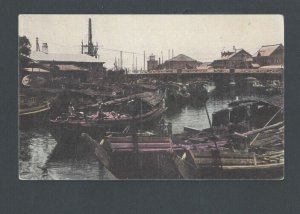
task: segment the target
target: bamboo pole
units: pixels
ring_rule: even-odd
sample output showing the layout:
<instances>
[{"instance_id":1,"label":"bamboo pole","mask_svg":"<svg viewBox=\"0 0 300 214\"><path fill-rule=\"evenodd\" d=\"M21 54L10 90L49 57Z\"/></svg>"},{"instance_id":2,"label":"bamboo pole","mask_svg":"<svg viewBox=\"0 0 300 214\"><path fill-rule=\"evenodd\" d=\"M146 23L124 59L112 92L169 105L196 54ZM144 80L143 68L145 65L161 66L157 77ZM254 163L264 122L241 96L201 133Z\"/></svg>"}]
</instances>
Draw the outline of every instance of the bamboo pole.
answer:
<instances>
[{"instance_id":1,"label":"bamboo pole","mask_svg":"<svg viewBox=\"0 0 300 214\"><path fill-rule=\"evenodd\" d=\"M264 127L265 127L276 117L278 113L282 111L283 108L280 108L273 116L265 125ZM258 137L260 134L259 132L253 139L250 143L249 145L252 145Z\"/></svg>"},{"instance_id":2,"label":"bamboo pole","mask_svg":"<svg viewBox=\"0 0 300 214\"><path fill-rule=\"evenodd\" d=\"M258 129L244 133L239 133L235 132L234 135L239 136L243 138L247 138L250 135L256 134L260 134L263 130L264 131L272 129L279 127L283 125L283 122L280 122L269 126Z\"/></svg>"}]
</instances>

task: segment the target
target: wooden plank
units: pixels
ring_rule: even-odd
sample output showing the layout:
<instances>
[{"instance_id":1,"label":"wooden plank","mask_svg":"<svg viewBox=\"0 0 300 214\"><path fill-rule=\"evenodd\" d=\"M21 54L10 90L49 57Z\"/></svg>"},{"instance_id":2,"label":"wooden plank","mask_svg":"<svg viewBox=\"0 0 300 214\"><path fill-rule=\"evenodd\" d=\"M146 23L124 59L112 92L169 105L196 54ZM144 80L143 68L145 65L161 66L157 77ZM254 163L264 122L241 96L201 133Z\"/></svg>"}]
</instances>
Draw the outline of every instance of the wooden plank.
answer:
<instances>
[{"instance_id":1,"label":"wooden plank","mask_svg":"<svg viewBox=\"0 0 300 214\"><path fill-rule=\"evenodd\" d=\"M204 165L213 165L211 166L218 164L219 161L221 161L222 165L255 165L255 162L253 158L251 159L233 159L227 158L229 159L223 158L219 159L221 160L210 158L200 158L202 159L197 159L194 161L197 166Z\"/></svg>"},{"instance_id":2,"label":"wooden plank","mask_svg":"<svg viewBox=\"0 0 300 214\"><path fill-rule=\"evenodd\" d=\"M184 127L184 131L192 132L196 133L201 131L201 130L191 127Z\"/></svg>"},{"instance_id":3,"label":"wooden plank","mask_svg":"<svg viewBox=\"0 0 300 214\"><path fill-rule=\"evenodd\" d=\"M171 145L169 144L160 144L152 143L148 143L146 144L138 144L138 147L141 148L171 148ZM113 143L115 144L111 144L111 148L113 149L124 148L136 148L136 145L132 143Z\"/></svg>"},{"instance_id":4,"label":"wooden plank","mask_svg":"<svg viewBox=\"0 0 300 214\"><path fill-rule=\"evenodd\" d=\"M261 132L271 129L278 128L283 125L283 122L281 122L268 126L258 129L246 132L247 133L238 133L236 132L234 133L235 135L247 138L247 136L260 133Z\"/></svg>"},{"instance_id":5,"label":"wooden plank","mask_svg":"<svg viewBox=\"0 0 300 214\"><path fill-rule=\"evenodd\" d=\"M222 157L240 158L252 158L254 155L254 153L243 153L231 152L227 152L223 151L221 152L220 152L219 156ZM212 157L213 155L211 151L197 151L191 150L190 152L192 153L194 157Z\"/></svg>"},{"instance_id":6,"label":"wooden plank","mask_svg":"<svg viewBox=\"0 0 300 214\"><path fill-rule=\"evenodd\" d=\"M141 143L145 143L149 142L156 143L164 143L171 142L171 139L168 137L137 137L138 142ZM107 141L111 143L119 143L132 142L133 140L132 136L128 136L126 137L111 137L107 138Z\"/></svg>"},{"instance_id":7,"label":"wooden plank","mask_svg":"<svg viewBox=\"0 0 300 214\"><path fill-rule=\"evenodd\" d=\"M142 149L140 148L139 147L137 155L139 153L162 153L160 152L165 153L169 153L173 150L170 148L150 148ZM136 148L121 148L123 149L119 149L113 150L113 153L120 153L127 152L133 154L135 154L136 150Z\"/></svg>"}]
</instances>

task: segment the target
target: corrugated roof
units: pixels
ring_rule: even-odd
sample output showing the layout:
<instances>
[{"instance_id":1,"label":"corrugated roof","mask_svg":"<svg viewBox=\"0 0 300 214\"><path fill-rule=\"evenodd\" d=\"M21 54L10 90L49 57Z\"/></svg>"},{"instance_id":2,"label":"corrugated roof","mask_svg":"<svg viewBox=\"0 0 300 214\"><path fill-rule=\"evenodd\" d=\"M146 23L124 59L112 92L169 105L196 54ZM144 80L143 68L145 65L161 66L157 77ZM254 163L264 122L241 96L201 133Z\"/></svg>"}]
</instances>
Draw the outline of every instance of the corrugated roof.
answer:
<instances>
[{"instance_id":1,"label":"corrugated roof","mask_svg":"<svg viewBox=\"0 0 300 214\"><path fill-rule=\"evenodd\" d=\"M254 55L256 58L260 53L260 56L269 56L279 47L283 45L281 44L276 44L274 45L266 45L261 47Z\"/></svg>"},{"instance_id":2,"label":"corrugated roof","mask_svg":"<svg viewBox=\"0 0 300 214\"><path fill-rule=\"evenodd\" d=\"M171 61L197 61L183 54L180 54L174 57L169 60L164 61L166 62Z\"/></svg>"},{"instance_id":3,"label":"corrugated roof","mask_svg":"<svg viewBox=\"0 0 300 214\"><path fill-rule=\"evenodd\" d=\"M37 61L45 61L68 62L77 62L96 63L104 63L100 61L100 60L85 54L67 54L53 53L49 53L47 54L43 52L36 52L32 51L30 55L30 58Z\"/></svg>"}]
</instances>

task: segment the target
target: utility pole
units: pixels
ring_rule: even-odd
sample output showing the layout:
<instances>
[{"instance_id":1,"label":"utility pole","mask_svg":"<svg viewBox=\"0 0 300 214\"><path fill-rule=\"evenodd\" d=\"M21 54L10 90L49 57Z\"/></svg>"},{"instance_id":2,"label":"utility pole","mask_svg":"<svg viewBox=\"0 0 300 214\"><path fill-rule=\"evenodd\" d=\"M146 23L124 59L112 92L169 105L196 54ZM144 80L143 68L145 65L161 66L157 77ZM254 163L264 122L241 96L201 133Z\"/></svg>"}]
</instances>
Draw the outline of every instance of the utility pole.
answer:
<instances>
[{"instance_id":1,"label":"utility pole","mask_svg":"<svg viewBox=\"0 0 300 214\"><path fill-rule=\"evenodd\" d=\"M123 65L122 52L121 50L120 53L120 66L122 70Z\"/></svg>"},{"instance_id":2,"label":"utility pole","mask_svg":"<svg viewBox=\"0 0 300 214\"><path fill-rule=\"evenodd\" d=\"M144 52L144 72L145 70L145 50Z\"/></svg>"},{"instance_id":3,"label":"utility pole","mask_svg":"<svg viewBox=\"0 0 300 214\"><path fill-rule=\"evenodd\" d=\"M39 42L38 41L38 37L36 37L36 50L37 52L40 51Z\"/></svg>"},{"instance_id":4,"label":"utility pole","mask_svg":"<svg viewBox=\"0 0 300 214\"><path fill-rule=\"evenodd\" d=\"M133 53L133 60L132 67L132 71L134 71L134 51Z\"/></svg>"},{"instance_id":5,"label":"utility pole","mask_svg":"<svg viewBox=\"0 0 300 214\"><path fill-rule=\"evenodd\" d=\"M115 60L114 65L117 70L117 60L115 56Z\"/></svg>"},{"instance_id":6,"label":"utility pole","mask_svg":"<svg viewBox=\"0 0 300 214\"><path fill-rule=\"evenodd\" d=\"M136 58L136 70L138 70L137 67L137 55Z\"/></svg>"}]
</instances>

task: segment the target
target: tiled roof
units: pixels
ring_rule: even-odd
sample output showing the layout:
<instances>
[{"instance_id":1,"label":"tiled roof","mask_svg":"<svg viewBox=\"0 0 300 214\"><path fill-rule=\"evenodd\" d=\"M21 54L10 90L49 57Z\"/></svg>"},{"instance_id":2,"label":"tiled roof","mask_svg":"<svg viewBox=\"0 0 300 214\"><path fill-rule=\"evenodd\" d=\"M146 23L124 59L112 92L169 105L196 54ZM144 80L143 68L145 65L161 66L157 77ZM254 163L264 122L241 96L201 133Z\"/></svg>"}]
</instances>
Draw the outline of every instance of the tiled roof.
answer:
<instances>
[{"instance_id":1,"label":"tiled roof","mask_svg":"<svg viewBox=\"0 0 300 214\"><path fill-rule=\"evenodd\" d=\"M29 57L34 60L39 61L45 61L68 62L76 62L95 63L104 63L100 61L100 60L85 54L68 54L50 53L47 54L43 52L36 52L32 51Z\"/></svg>"},{"instance_id":2,"label":"tiled roof","mask_svg":"<svg viewBox=\"0 0 300 214\"><path fill-rule=\"evenodd\" d=\"M171 61L197 61L183 54L180 54L174 57L169 60L167 60L164 62Z\"/></svg>"},{"instance_id":3,"label":"tiled roof","mask_svg":"<svg viewBox=\"0 0 300 214\"><path fill-rule=\"evenodd\" d=\"M225 55L218 59L219 60L228 60L235 56L236 55L241 52L244 52L250 55L248 56L252 56L251 55L243 49L239 49L239 50L235 52L231 52L230 54Z\"/></svg>"}]
</instances>

